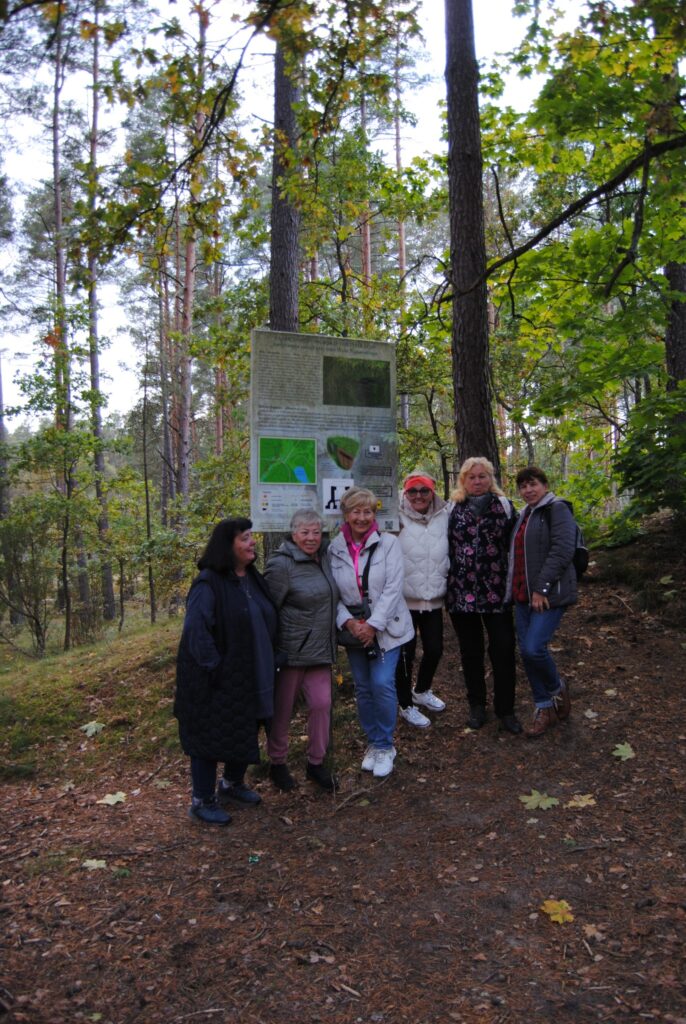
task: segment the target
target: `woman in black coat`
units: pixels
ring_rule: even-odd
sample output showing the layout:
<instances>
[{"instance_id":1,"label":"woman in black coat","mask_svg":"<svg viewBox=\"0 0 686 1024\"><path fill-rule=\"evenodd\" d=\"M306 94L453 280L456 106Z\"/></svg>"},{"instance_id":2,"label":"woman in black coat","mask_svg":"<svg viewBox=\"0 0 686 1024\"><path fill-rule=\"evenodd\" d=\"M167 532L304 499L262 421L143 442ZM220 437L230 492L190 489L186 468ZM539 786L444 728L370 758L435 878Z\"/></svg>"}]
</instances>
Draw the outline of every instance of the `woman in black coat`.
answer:
<instances>
[{"instance_id":1,"label":"woman in black coat","mask_svg":"<svg viewBox=\"0 0 686 1024\"><path fill-rule=\"evenodd\" d=\"M222 520L214 529L198 565L201 571L191 586L177 660L175 711L183 750L190 758L193 793L190 817L212 824L228 824L232 819L217 803L215 791L217 762L224 762L224 774L219 785L219 795L242 803L259 804L261 797L244 783L247 765L259 762L258 729L261 721L269 721L273 712L274 647L278 617L261 574L254 568L255 548L251 520L244 518Z\"/></svg>"}]
</instances>

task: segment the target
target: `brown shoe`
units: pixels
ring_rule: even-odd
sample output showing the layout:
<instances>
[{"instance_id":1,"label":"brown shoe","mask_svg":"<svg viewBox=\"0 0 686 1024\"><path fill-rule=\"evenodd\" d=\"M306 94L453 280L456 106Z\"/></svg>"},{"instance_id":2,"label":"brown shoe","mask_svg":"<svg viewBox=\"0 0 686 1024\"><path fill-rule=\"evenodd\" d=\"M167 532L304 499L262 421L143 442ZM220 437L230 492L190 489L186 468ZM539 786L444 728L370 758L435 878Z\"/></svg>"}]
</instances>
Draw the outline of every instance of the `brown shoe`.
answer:
<instances>
[{"instance_id":1,"label":"brown shoe","mask_svg":"<svg viewBox=\"0 0 686 1024\"><path fill-rule=\"evenodd\" d=\"M562 688L559 694L556 695L554 699L557 718L561 721L565 721L569 718L571 711L571 702L569 690L569 686L562 683Z\"/></svg>"},{"instance_id":2,"label":"brown shoe","mask_svg":"<svg viewBox=\"0 0 686 1024\"><path fill-rule=\"evenodd\" d=\"M530 738L537 738L557 724L557 715L554 707L538 708L535 713L532 725L524 729L525 735Z\"/></svg>"}]
</instances>

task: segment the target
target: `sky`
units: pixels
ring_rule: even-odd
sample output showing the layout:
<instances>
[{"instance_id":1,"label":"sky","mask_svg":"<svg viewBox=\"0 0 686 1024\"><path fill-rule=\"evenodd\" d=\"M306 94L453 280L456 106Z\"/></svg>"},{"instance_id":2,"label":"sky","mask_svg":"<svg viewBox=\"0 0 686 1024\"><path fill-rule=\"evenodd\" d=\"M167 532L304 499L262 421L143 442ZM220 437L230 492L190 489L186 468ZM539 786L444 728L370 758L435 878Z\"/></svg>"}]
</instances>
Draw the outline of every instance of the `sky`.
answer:
<instances>
[{"instance_id":1,"label":"sky","mask_svg":"<svg viewBox=\"0 0 686 1024\"><path fill-rule=\"evenodd\" d=\"M420 71L430 77L430 81L405 100L417 118L417 126L404 129L403 157L406 162L416 155L439 151L441 124L439 103L446 96L443 78L445 62L444 7L442 0L423 0L420 18L425 39L426 62ZM139 399L139 380L136 370L139 357L127 337L125 317L116 304L116 286L109 286L100 292L104 308L99 320L113 343L101 356L102 387L109 401L105 412L127 412ZM480 60L508 50L516 45L524 31L524 20L513 18L511 11L513 0L473 0L477 56ZM4 170L9 176L30 190L40 179L50 177L47 148L41 154L28 139L21 149L4 153ZM17 358L22 353L32 353L31 338L0 338L4 405L8 407L20 400L13 379L18 369L25 373L30 367L30 358ZM251 113L260 120L270 117L271 108L269 59L265 54L262 69L264 87L259 86L260 72L254 90L255 104ZM536 82L513 79L509 83L503 102L523 109L536 93ZM18 421L12 419L7 426L13 430ZM178 12L180 3L173 9ZM568 5L577 8L578 3Z\"/></svg>"}]
</instances>

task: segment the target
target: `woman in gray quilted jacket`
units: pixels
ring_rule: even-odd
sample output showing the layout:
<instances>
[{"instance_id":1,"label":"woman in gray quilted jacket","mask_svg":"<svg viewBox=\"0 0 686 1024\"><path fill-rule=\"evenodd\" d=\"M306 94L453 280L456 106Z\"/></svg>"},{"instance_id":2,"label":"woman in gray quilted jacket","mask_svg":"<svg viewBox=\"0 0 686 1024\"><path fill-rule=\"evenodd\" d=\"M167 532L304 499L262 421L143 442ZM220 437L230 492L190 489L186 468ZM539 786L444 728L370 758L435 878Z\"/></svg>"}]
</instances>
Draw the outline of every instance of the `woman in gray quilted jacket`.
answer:
<instances>
[{"instance_id":1,"label":"woman in gray quilted jacket","mask_svg":"<svg viewBox=\"0 0 686 1024\"><path fill-rule=\"evenodd\" d=\"M276 787L286 792L296 786L287 764L289 725L298 693L304 694L308 710L307 777L327 791L335 790L336 780L323 763L329 743L332 681L332 665L336 658L335 617L338 599L338 590L331 573L328 560L322 557L322 520L316 511L310 508L295 511L290 524L291 535L268 560L264 575L271 596L278 611L278 647L287 664L277 673L274 691L274 711L267 747L271 762L270 776Z\"/></svg>"}]
</instances>

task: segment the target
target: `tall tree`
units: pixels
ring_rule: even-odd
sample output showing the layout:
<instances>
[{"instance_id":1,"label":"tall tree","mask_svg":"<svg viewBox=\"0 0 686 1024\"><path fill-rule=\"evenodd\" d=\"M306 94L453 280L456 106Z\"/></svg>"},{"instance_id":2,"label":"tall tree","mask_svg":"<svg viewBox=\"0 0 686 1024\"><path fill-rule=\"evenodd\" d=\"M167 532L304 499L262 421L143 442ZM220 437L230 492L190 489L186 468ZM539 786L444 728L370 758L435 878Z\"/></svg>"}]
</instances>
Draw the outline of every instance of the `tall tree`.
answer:
<instances>
[{"instance_id":1,"label":"tall tree","mask_svg":"<svg viewBox=\"0 0 686 1024\"><path fill-rule=\"evenodd\" d=\"M476 455L484 455L492 462L498 476L500 463L493 417L493 398L490 378L487 292L485 278L486 260L482 171L482 158L478 90L479 73L475 50L472 0L445 0L446 22L446 72L448 123L448 172L451 240L452 330L453 371L455 402L455 425L459 460Z\"/></svg>"},{"instance_id":2,"label":"tall tree","mask_svg":"<svg viewBox=\"0 0 686 1024\"><path fill-rule=\"evenodd\" d=\"M299 94L293 57L288 61L283 42L278 42L276 48L274 62L274 135L271 194L272 198L271 213L270 304L269 324L272 330L297 332L299 325L300 233L300 213L285 184L294 164L297 141L296 106Z\"/></svg>"}]
</instances>

